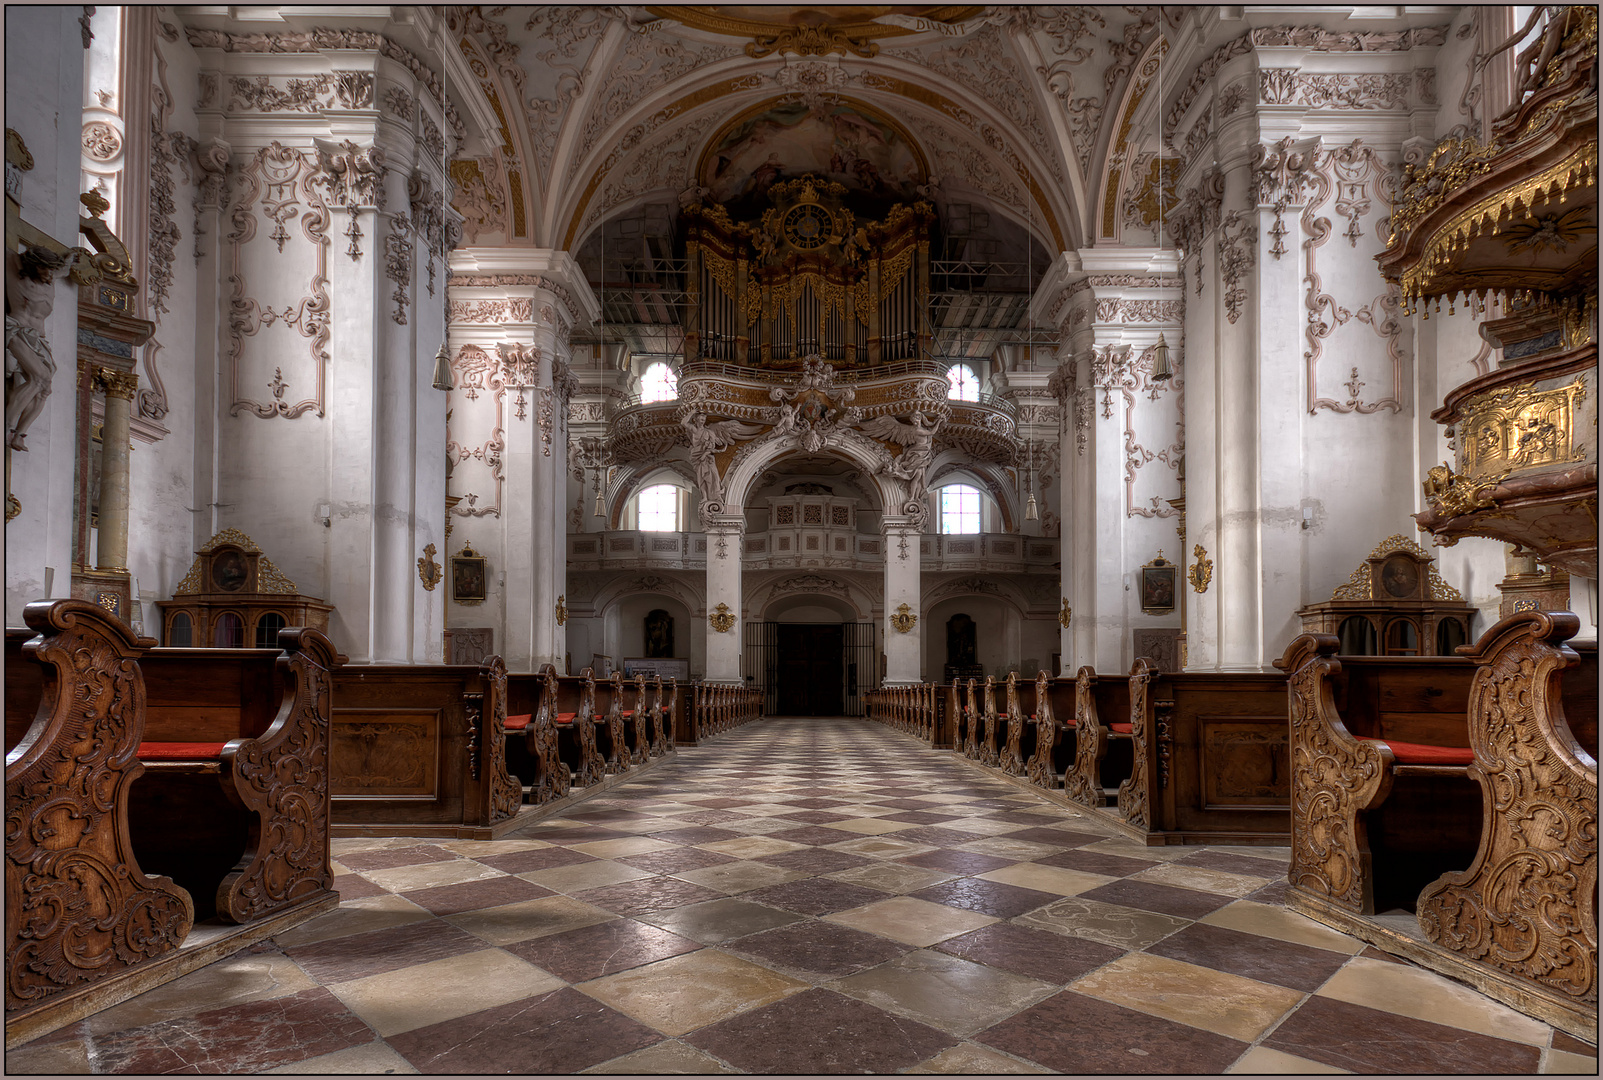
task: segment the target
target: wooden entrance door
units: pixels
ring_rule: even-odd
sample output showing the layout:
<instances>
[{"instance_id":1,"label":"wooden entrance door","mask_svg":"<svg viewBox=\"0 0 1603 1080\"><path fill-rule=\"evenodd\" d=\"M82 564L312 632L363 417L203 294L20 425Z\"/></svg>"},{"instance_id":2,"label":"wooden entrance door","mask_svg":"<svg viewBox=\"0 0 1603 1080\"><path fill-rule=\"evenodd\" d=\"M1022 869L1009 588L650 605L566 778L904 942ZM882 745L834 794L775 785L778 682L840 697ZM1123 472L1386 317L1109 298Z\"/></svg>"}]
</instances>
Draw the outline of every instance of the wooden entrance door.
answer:
<instances>
[{"instance_id":1,"label":"wooden entrance door","mask_svg":"<svg viewBox=\"0 0 1603 1080\"><path fill-rule=\"evenodd\" d=\"M796 716L837 716L843 714L843 631L841 625L797 624L778 624L778 714Z\"/></svg>"}]
</instances>

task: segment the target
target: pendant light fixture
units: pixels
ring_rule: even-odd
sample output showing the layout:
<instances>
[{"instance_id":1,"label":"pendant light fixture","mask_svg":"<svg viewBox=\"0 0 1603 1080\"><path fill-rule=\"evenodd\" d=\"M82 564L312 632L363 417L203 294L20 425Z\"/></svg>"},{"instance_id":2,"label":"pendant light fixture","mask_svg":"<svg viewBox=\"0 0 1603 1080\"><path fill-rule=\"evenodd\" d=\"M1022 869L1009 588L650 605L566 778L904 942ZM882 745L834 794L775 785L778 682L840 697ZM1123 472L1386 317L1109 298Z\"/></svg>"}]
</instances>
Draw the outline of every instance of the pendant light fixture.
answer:
<instances>
[{"instance_id":1,"label":"pendant light fixture","mask_svg":"<svg viewBox=\"0 0 1603 1080\"><path fill-rule=\"evenodd\" d=\"M441 178L441 217L440 226L443 251L449 212L447 205L449 148L445 132L449 125L446 113L446 64L445 9L443 4L440 9L440 51L442 171ZM448 290L450 274L448 258L450 252L445 252L445 284L441 286L442 302L442 342L434 360L432 386L436 391L447 392L454 390L454 380L451 368L448 345L449 331L449 309ZM429 244L430 238L425 235L424 242Z\"/></svg>"},{"instance_id":2,"label":"pendant light fixture","mask_svg":"<svg viewBox=\"0 0 1603 1080\"><path fill-rule=\"evenodd\" d=\"M1027 497L1024 517L1026 521L1035 521L1039 519L1038 505L1033 488L1033 435L1028 444L1028 468Z\"/></svg>"},{"instance_id":3,"label":"pendant light fixture","mask_svg":"<svg viewBox=\"0 0 1603 1080\"><path fill-rule=\"evenodd\" d=\"M1164 242L1165 209L1164 184L1164 137L1162 132L1163 98L1162 66L1164 27L1163 9L1160 4L1158 11L1159 40L1157 70L1158 96L1157 100L1158 136L1158 159L1157 200L1159 215L1157 239L1157 247L1161 253ZM1163 382L1172 379L1173 371L1169 361L1169 348L1164 335L1161 331L1158 340L1153 349L1151 382Z\"/></svg>"}]
</instances>

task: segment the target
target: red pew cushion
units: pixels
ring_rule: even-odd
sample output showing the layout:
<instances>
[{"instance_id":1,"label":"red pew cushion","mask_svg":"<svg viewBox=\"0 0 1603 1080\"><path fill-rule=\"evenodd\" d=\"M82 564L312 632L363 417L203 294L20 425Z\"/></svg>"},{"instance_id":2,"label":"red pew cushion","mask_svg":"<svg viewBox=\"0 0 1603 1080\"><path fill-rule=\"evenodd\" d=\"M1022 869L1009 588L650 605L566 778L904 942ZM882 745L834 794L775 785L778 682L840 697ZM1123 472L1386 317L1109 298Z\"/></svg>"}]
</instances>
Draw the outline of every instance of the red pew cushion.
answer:
<instances>
[{"instance_id":1,"label":"red pew cushion","mask_svg":"<svg viewBox=\"0 0 1603 1080\"><path fill-rule=\"evenodd\" d=\"M620 710L620 715L625 718L632 718L634 714L634 710Z\"/></svg>"},{"instance_id":2,"label":"red pew cushion","mask_svg":"<svg viewBox=\"0 0 1603 1080\"><path fill-rule=\"evenodd\" d=\"M1123 734L1133 734L1133 725L1129 723L1113 723L1108 726L1112 732Z\"/></svg>"},{"instance_id":3,"label":"red pew cushion","mask_svg":"<svg viewBox=\"0 0 1603 1080\"><path fill-rule=\"evenodd\" d=\"M138 757L142 760L156 761L163 760L182 760L215 759L219 757L227 743L171 742L141 742L138 751Z\"/></svg>"},{"instance_id":4,"label":"red pew cushion","mask_svg":"<svg viewBox=\"0 0 1603 1080\"><path fill-rule=\"evenodd\" d=\"M521 730L526 728L532 721L532 714L521 714L506 717L504 728L510 730Z\"/></svg>"},{"instance_id":5,"label":"red pew cushion","mask_svg":"<svg viewBox=\"0 0 1603 1080\"><path fill-rule=\"evenodd\" d=\"M577 713L575 712L557 713L556 724L570 724L576 719Z\"/></svg>"},{"instance_id":6,"label":"red pew cushion","mask_svg":"<svg viewBox=\"0 0 1603 1080\"><path fill-rule=\"evenodd\" d=\"M1398 764L1423 765L1445 765L1466 766L1474 762L1474 749L1459 747L1447 747L1386 740L1366 739L1363 741L1385 742L1392 750Z\"/></svg>"}]
</instances>

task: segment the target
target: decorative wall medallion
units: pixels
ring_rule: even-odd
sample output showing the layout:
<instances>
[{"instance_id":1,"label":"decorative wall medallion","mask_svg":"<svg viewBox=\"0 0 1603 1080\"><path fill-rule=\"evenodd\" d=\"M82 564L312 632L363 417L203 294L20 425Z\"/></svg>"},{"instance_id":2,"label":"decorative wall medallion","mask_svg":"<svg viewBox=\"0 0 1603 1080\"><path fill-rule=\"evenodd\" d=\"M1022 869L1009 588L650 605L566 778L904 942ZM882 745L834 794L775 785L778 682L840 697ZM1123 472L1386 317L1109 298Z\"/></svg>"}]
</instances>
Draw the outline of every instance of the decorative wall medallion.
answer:
<instances>
[{"instance_id":1,"label":"decorative wall medallion","mask_svg":"<svg viewBox=\"0 0 1603 1080\"><path fill-rule=\"evenodd\" d=\"M433 559L437 551L435 544L431 543L424 548L424 557L417 559L420 578L426 591L432 592L443 577L443 568Z\"/></svg>"},{"instance_id":2,"label":"decorative wall medallion","mask_svg":"<svg viewBox=\"0 0 1603 1080\"><path fill-rule=\"evenodd\" d=\"M1069 629L1072 618L1072 609L1067 598L1063 596L1061 609L1058 615L1058 620L1061 626L1065 629Z\"/></svg>"},{"instance_id":3,"label":"decorative wall medallion","mask_svg":"<svg viewBox=\"0 0 1603 1080\"><path fill-rule=\"evenodd\" d=\"M81 139L82 147L89 157L102 162L112 160L122 151L122 140L116 129L110 124L103 121L94 121L84 125Z\"/></svg>"},{"instance_id":4,"label":"decorative wall medallion","mask_svg":"<svg viewBox=\"0 0 1603 1080\"><path fill-rule=\"evenodd\" d=\"M708 616L709 623L714 631L720 633L726 633L732 629L736 621L737 616L731 612L726 603L719 603L714 610Z\"/></svg>"},{"instance_id":5,"label":"decorative wall medallion","mask_svg":"<svg viewBox=\"0 0 1603 1080\"><path fill-rule=\"evenodd\" d=\"M555 607L555 620L558 626L564 626L568 618L568 613L565 603L565 593L559 597Z\"/></svg>"},{"instance_id":6,"label":"decorative wall medallion","mask_svg":"<svg viewBox=\"0 0 1603 1080\"><path fill-rule=\"evenodd\" d=\"M1196 593L1201 594L1206 592L1212 580L1213 564L1208 558L1205 548L1199 544L1194 547L1194 556L1198 561L1187 570L1187 577Z\"/></svg>"},{"instance_id":7,"label":"decorative wall medallion","mask_svg":"<svg viewBox=\"0 0 1603 1080\"><path fill-rule=\"evenodd\" d=\"M912 614L908 604L904 603L899 605L895 613L889 617L890 624L896 632L904 634L911 632L918 620L918 616Z\"/></svg>"}]
</instances>

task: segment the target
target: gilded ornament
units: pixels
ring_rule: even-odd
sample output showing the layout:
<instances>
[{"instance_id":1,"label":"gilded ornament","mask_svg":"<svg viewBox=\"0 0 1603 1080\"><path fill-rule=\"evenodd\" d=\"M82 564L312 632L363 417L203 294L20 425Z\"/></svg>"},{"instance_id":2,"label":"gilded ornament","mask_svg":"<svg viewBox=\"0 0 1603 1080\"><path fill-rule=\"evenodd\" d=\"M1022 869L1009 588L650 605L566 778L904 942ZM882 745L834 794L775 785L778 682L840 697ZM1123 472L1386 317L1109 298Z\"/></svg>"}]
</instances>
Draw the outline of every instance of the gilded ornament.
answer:
<instances>
[{"instance_id":1,"label":"gilded ornament","mask_svg":"<svg viewBox=\"0 0 1603 1080\"><path fill-rule=\"evenodd\" d=\"M443 577L443 568L433 559L437 551L435 544L431 543L424 548L424 557L420 557L417 561L419 575L425 589L432 592Z\"/></svg>"},{"instance_id":2,"label":"gilded ornament","mask_svg":"<svg viewBox=\"0 0 1603 1080\"><path fill-rule=\"evenodd\" d=\"M895 613L888 618L895 632L905 634L911 632L918 621L918 616L911 613L909 605L905 603L899 605Z\"/></svg>"},{"instance_id":3,"label":"gilded ornament","mask_svg":"<svg viewBox=\"0 0 1603 1080\"><path fill-rule=\"evenodd\" d=\"M714 631L720 633L727 633L732 629L736 621L737 617L728 607L726 603L719 603L714 610L708 614L709 623Z\"/></svg>"},{"instance_id":4,"label":"gilded ornament","mask_svg":"<svg viewBox=\"0 0 1603 1080\"><path fill-rule=\"evenodd\" d=\"M1068 600L1065 596L1062 600L1062 606L1058 616L1058 620L1061 626L1066 630L1070 627L1072 616L1072 610Z\"/></svg>"},{"instance_id":5,"label":"gilded ornament","mask_svg":"<svg viewBox=\"0 0 1603 1080\"><path fill-rule=\"evenodd\" d=\"M1455 473L1446 462L1430 469L1422 486L1426 501L1433 511L1447 520L1495 505L1488 491L1509 473L1506 469L1495 475L1488 475L1474 478Z\"/></svg>"},{"instance_id":6,"label":"gilded ornament","mask_svg":"<svg viewBox=\"0 0 1603 1080\"><path fill-rule=\"evenodd\" d=\"M1512 470L1572 462L1585 456L1573 446L1574 416L1586 393L1584 377L1577 377L1570 385L1538 391L1534 383L1498 389L1467 399L1462 406L1460 463L1466 476L1480 477L1499 471L1505 476Z\"/></svg>"},{"instance_id":7,"label":"gilded ornament","mask_svg":"<svg viewBox=\"0 0 1603 1080\"><path fill-rule=\"evenodd\" d=\"M1205 593L1211 583L1213 572L1213 563L1208 558L1205 548L1200 544L1194 546L1193 556L1198 560L1187 570L1187 577L1193 588L1194 592L1201 594Z\"/></svg>"}]
</instances>

